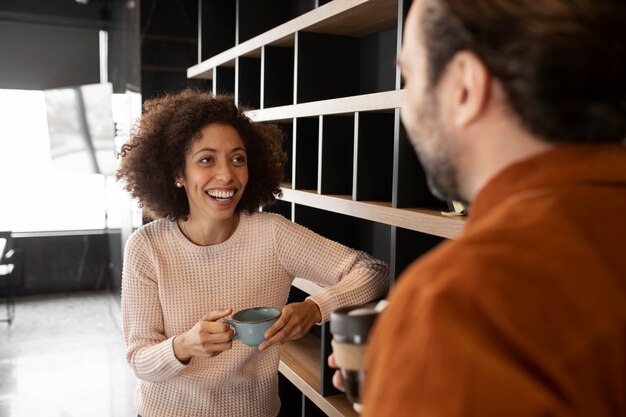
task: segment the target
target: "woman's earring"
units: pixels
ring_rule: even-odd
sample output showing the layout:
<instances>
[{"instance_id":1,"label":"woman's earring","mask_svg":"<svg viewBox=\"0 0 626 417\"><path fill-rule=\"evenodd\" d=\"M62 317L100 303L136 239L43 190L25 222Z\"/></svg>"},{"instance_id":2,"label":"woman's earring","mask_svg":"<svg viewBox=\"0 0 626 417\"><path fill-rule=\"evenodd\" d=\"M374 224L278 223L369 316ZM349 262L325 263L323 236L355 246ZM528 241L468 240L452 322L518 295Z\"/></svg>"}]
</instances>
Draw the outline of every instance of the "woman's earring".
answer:
<instances>
[{"instance_id":1,"label":"woman's earring","mask_svg":"<svg viewBox=\"0 0 626 417\"><path fill-rule=\"evenodd\" d=\"M176 182L175 184L177 188L181 188L182 186L183 185L179 182Z\"/></svg>"}]
</instances>

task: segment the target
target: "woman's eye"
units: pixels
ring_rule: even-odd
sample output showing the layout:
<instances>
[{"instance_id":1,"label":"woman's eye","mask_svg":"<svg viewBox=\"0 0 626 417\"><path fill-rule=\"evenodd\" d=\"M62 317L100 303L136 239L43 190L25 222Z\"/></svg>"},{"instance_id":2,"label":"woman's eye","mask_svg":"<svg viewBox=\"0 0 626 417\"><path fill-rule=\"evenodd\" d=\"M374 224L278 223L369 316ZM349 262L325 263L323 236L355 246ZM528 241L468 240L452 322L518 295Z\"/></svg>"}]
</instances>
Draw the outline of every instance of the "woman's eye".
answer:
<instances>
[{"instance_id":1,"label":"woman's eye","mask_svg":"<svg viewBox=\"0 0 626 417\"><path fill-rule=\"evenodd\" d=\"M246 160L244 156L242 155L237 155L232 158L233 165L234 164L240 166L244 165L246 162Z\"/></svg>"},{"instance_id":2,"label":"woman's eye","mask_svg":"<svg viewBox=\"0 0 626 417\"><path fill-rule=\"evenodd\" d=\"M212 164L214 162L214 158L209 156L201 158L199 162L206 165L207 164Z\"/></svg>"}]
</instances>

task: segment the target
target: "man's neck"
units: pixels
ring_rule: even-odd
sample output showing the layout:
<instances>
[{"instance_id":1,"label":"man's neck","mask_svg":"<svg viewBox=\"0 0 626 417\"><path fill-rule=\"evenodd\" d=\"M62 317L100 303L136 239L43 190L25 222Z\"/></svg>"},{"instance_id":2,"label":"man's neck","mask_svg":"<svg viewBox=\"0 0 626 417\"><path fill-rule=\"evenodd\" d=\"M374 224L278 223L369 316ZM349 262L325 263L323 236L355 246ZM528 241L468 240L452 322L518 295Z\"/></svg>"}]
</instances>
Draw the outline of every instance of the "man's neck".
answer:
<instances>
[{"instance_id":1,"label":"man's neck","mask_svg":"<svg viewBox=\"0 0 626 417\"><path fill-rule=\"evenodd\" d=\"M466 181L464 189L471 202L481 189L494 177L511 165L554 148L556 145L540 139L532 135L517 125L501 121L501 123L495 123L485 124L481 130L475 130L476 137L470 141L472 145L470 151L474 153L465 160L464 168Z\"/></svg>"}]
</instances>

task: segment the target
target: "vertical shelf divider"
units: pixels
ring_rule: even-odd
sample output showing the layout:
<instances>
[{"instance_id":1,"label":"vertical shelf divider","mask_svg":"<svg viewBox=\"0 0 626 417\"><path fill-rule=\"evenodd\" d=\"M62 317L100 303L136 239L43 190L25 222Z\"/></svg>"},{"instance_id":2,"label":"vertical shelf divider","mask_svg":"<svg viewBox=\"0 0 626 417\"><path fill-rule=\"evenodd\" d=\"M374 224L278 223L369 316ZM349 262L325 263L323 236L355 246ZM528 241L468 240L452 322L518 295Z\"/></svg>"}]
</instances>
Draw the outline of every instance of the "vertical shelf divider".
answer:
<instances>
[{"instance_id":1,"label":"vertical shelf divider","mask_svg":"<svg viewBox=\"0 0 626 417\"><path fill-rule=\"evenodd\" d=\"M319 125L318 130L319 134L318 139L318 168L317 189L317 193L322 195L322 191L323 165L323 136L324 120L325 116L321 115L319 117Z\"/></svg>"},{"instance_id":2,"label":"vertical shelf divider","mask_svg":"<svg viewBox=\"0 0 626 417\"><path fill-rule=\"evenodd\" d=\"M291 188L295 190L299 188L299 176L297 168L299 166L298 161L300 157L299 150L300 147L298 143L299 141L299 135L298 133L299 129L298 125L299 123L297 118L292 118L293 122L292 123L293 127L292 146L293 164L292 162Z\"/></svg>"},{"instance_id":3,"label":"vertical shelf divider","mask_svg":"<svg viewBox=\"0 0 626 417\"><path fill-rule=\"evenodd\" d=\"M320 368L320 394L323 396L327 396L336 394L340 392L332 385L332 378L335 370L329 367L327 363L327 359L332 352L332 348L331 344L332 336L330 332L330 323L329 322L321 324L321 345Z\"/></svg>"},{"instance_id":4,"label":"vertical shelf divider","mask_svg":"<svg viewBox=\"0 0 626 417\"><path fill-rule=\"evenodd\" d=\"M259 101L259 109L265 109L265 96L266 76L265 78L267 62L266 64L266 51L267 47L265 44L261 49L260 75Z\"/></svg>"},{"instance_id":5,"label":"vertical shelf divider","mask_svg":"<svg viewBox=\"0 0 626 417\"><path fill-rule=\"evenodd\" d=\"M218 91L217 90L217 69L214 67L212 70L213 78L212 76L211 85L211 90L212 94L216 95Z\"/></svg>"},{"instance_id":6,"label":"vertical shelf divider","mask_svg":"<svg viewBox=\"0 0 626 417\"><path fill-rule=\"evenodd\" d=\"M235 71L234 78L235 76L234 85L234 95L235 103L238 107L240 104L240 99L239 101L240 93L240 57L237 57L235 61ZM239 3L239 0L237 0L237 3Z\"/></svg>"},{"instance_id":7,"label":"vertical shelf divider","mask_svg":"<svg viewBox=\"0 0 626 417\"><path fill-rule=\"evenodd\" d=\"M360 128L359 126L360 112L354 112L354 135L353 168L353 173L352 190L351 197L352 195L352 200L357 201L358 180L359 181L358 175L359 167L359 136Z\"/></svg>"},{"instance_id":8,"label":"vertical shelf divider","mask_svg":"<svg viewBox=\"0 0 626 417\"><path fill-rule=\"evenodd\" d=\"M299 30L294 35L294 59L293 72L294 70L293 77L293 97L292 104L298 104L297 96L298 98L298 87L299 79L298 75L299 61L298 57L299 57L300 44L299 39Z\"/></svg>"}]
</instances>

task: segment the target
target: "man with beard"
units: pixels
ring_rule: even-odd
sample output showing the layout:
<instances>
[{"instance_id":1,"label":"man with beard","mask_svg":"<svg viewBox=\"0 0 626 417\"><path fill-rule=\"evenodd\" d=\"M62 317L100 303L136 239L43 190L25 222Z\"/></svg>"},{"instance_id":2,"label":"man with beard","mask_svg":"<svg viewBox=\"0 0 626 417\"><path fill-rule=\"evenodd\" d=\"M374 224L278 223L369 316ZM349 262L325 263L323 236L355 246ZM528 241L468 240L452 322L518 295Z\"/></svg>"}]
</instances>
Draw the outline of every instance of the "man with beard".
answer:
<instances>
[{"instance_id":1,"label":"man with beard","mask_svg":"<svg viewBox=\"0 0 626 417\"><path fill-rule=\"evenodd\" d=\"M622 0L485 0L477 3L463 0L415 0L407 18L399 63L405 80L405 96L401 116L435 195L471 204L463 235L436 248L407 269L390 295L388 306L375 326L368 350L364 396L364 416L595 416L626 416L626 146L626 3Z\"/></svg>"}]
</instances>

